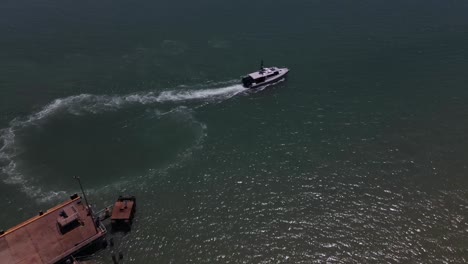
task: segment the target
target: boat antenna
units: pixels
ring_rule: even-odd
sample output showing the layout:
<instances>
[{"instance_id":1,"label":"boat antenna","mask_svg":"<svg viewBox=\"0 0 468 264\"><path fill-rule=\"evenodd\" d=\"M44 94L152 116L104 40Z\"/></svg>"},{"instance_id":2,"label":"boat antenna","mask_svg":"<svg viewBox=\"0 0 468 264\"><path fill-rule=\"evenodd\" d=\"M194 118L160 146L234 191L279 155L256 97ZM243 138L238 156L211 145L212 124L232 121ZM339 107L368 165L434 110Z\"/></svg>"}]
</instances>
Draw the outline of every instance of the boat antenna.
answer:
<instances>
[{"instance_id":1,"label":"boat antenna","mask_svg":"<svg viewBox=\"0 0 468 264\"><path fill-rule=\"evenodd\" d=\"M82 186L81 181L79 176L74 176L74 177L77 181L78 182L84 198L85 200L88 211L90 214L96 233L98 233L98 231L93 214L92 208L90 206L87 199L86 195Z\"/></svg>"},{"instance_id":2,"label":"boat antenna","mask_svg":"<svg viewBox=\"0 0 468 264\"><path fill-rule=\"evenodd\" d=\"M263 59L261 59L261 63L260 68L262 71L264 68L264 66Z\"/></svg>"}]
</instances>

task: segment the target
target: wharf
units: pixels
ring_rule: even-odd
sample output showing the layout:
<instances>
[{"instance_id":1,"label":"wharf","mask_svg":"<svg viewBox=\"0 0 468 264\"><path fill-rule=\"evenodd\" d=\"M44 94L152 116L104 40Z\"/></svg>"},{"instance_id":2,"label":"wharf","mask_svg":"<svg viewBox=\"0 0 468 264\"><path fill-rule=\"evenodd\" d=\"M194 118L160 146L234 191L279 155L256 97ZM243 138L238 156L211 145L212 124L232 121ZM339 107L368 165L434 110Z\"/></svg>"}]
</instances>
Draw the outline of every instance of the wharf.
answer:
<instances>
[{"instance_id":1,"label":"wharf","mask_svg":"<svg viewBox=\"0 0 468 264\"><path fill-rule=\"evenodd\" d=\"M34 263L43 264L52 264L61 262L105 237L107 231L104 226L94 219L92 214L86 205L78 195L73 195L70 200L48 210L8 230L4 233L0 235L0 257L1 263L22 264L30 264Z\"/></svg>"}]
</instances>

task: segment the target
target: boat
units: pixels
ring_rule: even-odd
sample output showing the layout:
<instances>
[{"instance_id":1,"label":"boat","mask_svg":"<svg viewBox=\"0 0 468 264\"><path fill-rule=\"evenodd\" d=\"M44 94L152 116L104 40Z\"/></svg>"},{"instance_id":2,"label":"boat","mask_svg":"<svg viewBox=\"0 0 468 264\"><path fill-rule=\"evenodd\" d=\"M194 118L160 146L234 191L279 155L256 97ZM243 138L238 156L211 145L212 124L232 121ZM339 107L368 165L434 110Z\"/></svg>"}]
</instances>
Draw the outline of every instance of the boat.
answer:
<instances>
[{"instance_id":1,"label":"boat","mask_svg":"<svg viewBox=\"0 0 468 264\"><path fill-rule=\"evenodd\" d=\"M132 223L136 210L136 200L135 196L119 196L113 207L111 218L111 222L112 230L115 231L121 230L126 231L130 231Z\"/></svg>"},{"instance_id":2,"label":"boat","mask_svg":"<svg viewBox=\"0 0 468 264\"><path fill-rule=\"evenodd\" d=\"M272 67L266 67L268 68L263 67L263 62L262 60L260 68L258 71L251 73L247 75L242 78L242 83L244 87L252 89L260 87L269 84L274 83L286 77L290 69L286 68Z\"/></svg>"}]
</instances>

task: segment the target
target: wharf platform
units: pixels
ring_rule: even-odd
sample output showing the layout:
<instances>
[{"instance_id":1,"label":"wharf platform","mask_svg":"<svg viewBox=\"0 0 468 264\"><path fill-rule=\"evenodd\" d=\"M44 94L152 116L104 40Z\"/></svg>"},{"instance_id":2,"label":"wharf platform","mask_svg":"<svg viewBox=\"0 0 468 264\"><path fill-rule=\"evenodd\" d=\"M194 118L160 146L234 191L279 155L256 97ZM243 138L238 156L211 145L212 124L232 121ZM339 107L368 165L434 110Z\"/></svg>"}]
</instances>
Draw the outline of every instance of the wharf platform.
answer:
<instances>
[{"instance_id":1,"label":"wharf platform","mask_svg":"<svg viewBox=\"0 0 468 264\"><path fill-rule=\"evenodd\" d=\"M52 208L8 230L4 233L0 235L0 262L7 264L52 264L62 262L68 258L105 237L107 231L104 226L94 219L91 211L78 195L73 195L70 200Z\"/></svg>"}]
</instances>

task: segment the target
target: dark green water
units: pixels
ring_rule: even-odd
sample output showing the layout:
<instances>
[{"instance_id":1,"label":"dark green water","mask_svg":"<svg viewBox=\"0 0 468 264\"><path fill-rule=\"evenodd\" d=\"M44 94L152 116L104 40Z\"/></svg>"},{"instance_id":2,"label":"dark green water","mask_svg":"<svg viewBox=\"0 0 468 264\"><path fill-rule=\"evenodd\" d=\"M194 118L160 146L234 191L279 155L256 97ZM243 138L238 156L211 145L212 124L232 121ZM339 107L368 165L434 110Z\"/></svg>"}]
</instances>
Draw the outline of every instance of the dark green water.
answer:
<instances>
[{"instance_id":1,"label":"dark green water","mask_svg":"<svg viewBox=\"0 0 468 264\"><path fill-rule=\"evenodd\" d=\"M80 175L93 203L100 208L111 203L121 193L137 195L138 211L133 231L124 237L116 239L116 251L123 251L127 263L461 263L467 262L468 158L467 51L468 41L468 4L464 1L226 1L92 1L4 0L0 6L0 191L3 202L0 208L0 227L6 229L65 199L79 189L71 177ZM246 92L237 82L240 76L257 68L260 57L269 65L290 67L289 80L256 92ZM99 263L111 263L108 249L94 256Z\"/></svg>"}]
</instances>

